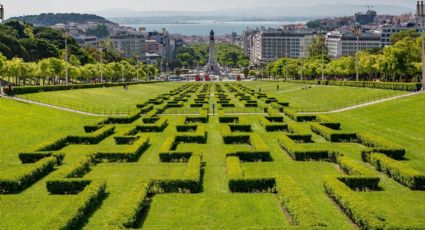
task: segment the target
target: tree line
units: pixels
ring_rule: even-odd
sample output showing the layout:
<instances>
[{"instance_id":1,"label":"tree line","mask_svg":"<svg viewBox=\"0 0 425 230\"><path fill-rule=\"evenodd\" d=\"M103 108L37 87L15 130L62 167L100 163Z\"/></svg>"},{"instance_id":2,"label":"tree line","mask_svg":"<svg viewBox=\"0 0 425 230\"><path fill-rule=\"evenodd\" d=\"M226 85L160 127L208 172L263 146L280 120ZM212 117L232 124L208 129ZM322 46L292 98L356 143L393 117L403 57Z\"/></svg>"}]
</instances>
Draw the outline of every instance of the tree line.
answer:
<instances>
[{"instance_id":1,"label":"tree line","mask_svg":"<svg viewBox=\"0 0 425 230\"><path fill-rule=\"evenodd\" d=\"M351 56L346 56L336 59L330 59L324 46L324 42L323 38L317 38L309 49L310 57L302 59L282 58L275 61L269 64L263 69L256 73L268 77L309 80L322 78L322 72L327 80L354 80L356 73L356 57L358 60L358 68L361 80L369 81L376 80L384 81L415 82L420 81L422 69L421 48L421 39L419 34L412 30L408 30L392 35L391 40L394 45L389 46L376 50L362 50Z\"/></svg>"}]
</instances>

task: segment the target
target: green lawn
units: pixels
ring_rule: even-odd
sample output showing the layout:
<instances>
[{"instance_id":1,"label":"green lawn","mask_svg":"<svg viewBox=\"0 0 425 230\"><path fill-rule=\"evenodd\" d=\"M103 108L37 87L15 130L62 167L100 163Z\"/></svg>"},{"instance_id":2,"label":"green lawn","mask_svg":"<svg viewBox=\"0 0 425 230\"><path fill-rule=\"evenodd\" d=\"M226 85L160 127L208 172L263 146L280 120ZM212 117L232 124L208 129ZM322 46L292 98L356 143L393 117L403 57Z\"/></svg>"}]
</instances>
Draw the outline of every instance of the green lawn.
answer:
<instances>
[{"instance_id":1,"label":"green lawn","mask_svg":"<svg viewBox=\"0 0 425 230\"><path fill-rule=\"evenodd\" d=\"M202 188L199 193L190 194L174 193L153 195L148 201L149 207L141 223L135 228L152 229L287 229L293 225L293 221L280 202L278 193L234 193L229 190L225 154L236 151L249 151L253 148L252 143L240 144L224 144L218 116L210 116L209 122L205 124L208 135L206 144L179 144L176 150L183 152L199 152L203 153ZM326 229L354 229L358 228L325 193L323 187L323 177L329 175L344 175L340 168L332 162L295 161L278 146L277 138L284 133L266 132L259 122L262 115L240 115L240 123L251 125L252 132L258 134L269 148L272 162L241 162L244 178L272 178L280 176L290 176L312 203L311 208L318 212L318 217L327 225ZM28 166L21 164L17 156L18 152L52 137L84 133L82 126L95 124L99 119L12 101L0 99L0 144L0 178ZM176 134L176 125L184 123L185 116L164 115L169 124L163 132L137 134L150 139L150 145L137 162L129 163L98 163L83 178L92 180L103 179L107 181L107 195L99 207L88 217L83 229L103 229L121 204L125 201L138 181L162 178L174 178L184 174L187 167L186 163L161 163L158 154L166 138ZM18 194L0 195L0 229L45 229L48 222L62 211L74 206L79 195L49 195L45 183L67 166L77 162L88 153L105 151L120 152L126 150L126 146L116 145L113 138L143 122L139 119L130 124L115 124L115 133L95 145L70 145L60 150L65 154L64 165ZM425 123L422 115L425 111L425 94L397 100L328 116L342 123L342 130L367 131L383 137L406 148L408 153L405 163L424 173ZM413 222L424 228L425 191L412 191L385 175L375 171L380 178L381 191L365 192L354 192L378 209L389 223L398 224ZM119 88L82 90L36 94L30 96L43 95L48 98L52 94L76 99L81 104L90 103L90 97L95 97L99 104L113 103L115 107L124 102L129 108L158 94L165 93L183 85L169 83L150 85L151 95L144 93L148 91L145 85L130 87L128 93ZM380 94L374 90L336 87L317 87L318 99L309 93L317 88L300 91L301 84L282 84L277 96L286 99L295 93L303 97L307 108L313 104L312 100L329 104L330 96L340 92L347 99L352 94ZM338 151L373 171L371 165L361 162L360 152L366 147L356 143L332 143L313 133L314 144L331 151ZM262 89L272 97L272 83L260 83ZM242 105L236 97L231 97L239 109ZM289 117L283 116L286 123L295 123ZM308 130L310 123L297 123ZM214 95L209 103L217 101ZM99 96L107 91L109 96ZM245 83L254 89L253 83ZM117 103L110 98L119 98ZM194 94L185 106L193 100Z\"/></svg>"},{"instance_id":2,"label":"green lawn","mask_svg":"<svg viewBox=\"0 0 425 230\"><path fill-rule=\"evenodd\" d=\"M84 89L65 91L47 92L19 95L19 97L46 103L93 113L106 114L125 114L135 110L135 105L139 103L144 103L150 98L152 98L160 94L171 90L176 87L176 84L168 83L162 83L160 84L150 84L132 85L128 87L128 91L126 91L121 87L102 88L90 89Z\"/></svg>"},{"instance_id":3,"label":"green lawn","mask_svg":"<svg viewBox=\"0 0 425 230\"><path fill-rule=\"evenodd\" d=\"M291 107L292 107L298 111L313 112L324 111L328 111L372 101L394 96L403 94L406 92L376 89L349 87L313 85L308 85L292 83L274 82L247 82L243 84L248 86L259 91L259 90L282 101L290 102ZM279 85L279 90L277 90L277 85Z\"/></svg>"}]
</instances>

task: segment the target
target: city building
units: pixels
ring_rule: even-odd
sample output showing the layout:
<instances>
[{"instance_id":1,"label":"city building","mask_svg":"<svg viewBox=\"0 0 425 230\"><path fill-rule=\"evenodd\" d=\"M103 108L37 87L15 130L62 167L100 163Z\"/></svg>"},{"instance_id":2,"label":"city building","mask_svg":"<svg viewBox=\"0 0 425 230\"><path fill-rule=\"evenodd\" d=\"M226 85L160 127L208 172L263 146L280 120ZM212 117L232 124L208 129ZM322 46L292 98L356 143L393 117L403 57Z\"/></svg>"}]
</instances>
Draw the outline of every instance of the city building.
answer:
<instances>
[{"instance_id":1,"label":"city building","mask_svg":"<svg viewBox=\"0 0 425 230\"><path fill-rule=\"evenodd\" d=\"M125 33L127 34L122 34L111 36L110 38L115 48L122 52L124 58L136 58L140 61L144 59L145 55L145 35L141 34L133 34Z\"/></svg>"},{"instance_id":2,"label":"city building","mask_svg":"<svg viewBox=\"0 0 425 230\"><path fill-rule=\"evenodd\" d=\"M369 24L375 22L375 20L377 17L377 12L372 10L369 10L365 13L360 12L355 14L355 22L361 25L364 25Z\"/></svg>"},{"instance_id":3,"label":"city building","mask_svg":"<svg viewBox=\"0 0 425 230\"><path fill-rule=\"evenodd\" d=\"M357 50L357 37L353 31L345 30L335 31L331 32L326 35L326 44L329 56L333 58L338 58L344 56L355 54ZM362 31L359 37L358 50L373 49L378 48L378 49L382 47L381 42L381 33L373 31Z\"/></svg>"},{"instance_id":4,"label":"city building","mask_svg":"<svg viewBox=\"0 0 425 230\"><path fill-rule=\"evenodd\" d=\"M384 25L381 30L382 32L381 36L381 40L382 46L386 46L393 45L391 41L390 42L390 38L393 34L398 33L405 30L414 30L418 32L418 33L421 32L421 29L414 24L416 23L409 23L405 25Z\"/></svg>"},{"instance_id":5,"label":"city building","mask_svg":"<svg viewBox=\"0 0 425 230\"><path fill-rule=\"evenodd\" d=\"M149 44L154 51L156 49L155 53L162 57L161 58L164 65L166 64L164 63L171 63L173 59L173 49L169 32L164 29L160 32L156 31L150 32L147 33L147 40L150 40ZM155 41L157 42L152 42Z\"/></svg>"},{"instance_id":6,"label":"city building","mask_svg":"<svg viewBox=\"0 0 425 230\"><path fill-rule=\"evenodd\" d=\"M250 40L246 42L249 55L252 63L256 65L264 64L282 57L300 58L309 57L308 48L312 43L318 34L312 31L302 30L298 31L284 30L270 30L270 29L254 33L256 34L249 36Z\"/></svg>"}]
</instances>

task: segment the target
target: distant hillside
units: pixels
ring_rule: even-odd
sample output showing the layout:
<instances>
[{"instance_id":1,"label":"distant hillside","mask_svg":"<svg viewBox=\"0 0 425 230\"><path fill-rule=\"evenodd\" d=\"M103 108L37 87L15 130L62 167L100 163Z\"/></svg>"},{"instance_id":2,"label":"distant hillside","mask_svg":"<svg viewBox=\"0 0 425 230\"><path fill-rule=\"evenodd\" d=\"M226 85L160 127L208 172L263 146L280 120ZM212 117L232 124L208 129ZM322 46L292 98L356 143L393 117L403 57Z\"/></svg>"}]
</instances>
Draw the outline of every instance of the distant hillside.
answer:
<instances>
[{"instance_id":1,"label":"distant hillside","mask_svg":"<svg viewBox=\"0 0 425 230\"><path fill-rule=\"evenodd\" d=\"M6 21L22 21L38 26L51 26L55 25L59 23L67 24L72 23L77 23L81 24L89 22L107 23L111 23L111 22L102 17L92 14L88 14L66 13L59 13L55 14L51 13L44 13L39 15L32 15L17 17L10 18Z\"/></svg>"}]
</instances>

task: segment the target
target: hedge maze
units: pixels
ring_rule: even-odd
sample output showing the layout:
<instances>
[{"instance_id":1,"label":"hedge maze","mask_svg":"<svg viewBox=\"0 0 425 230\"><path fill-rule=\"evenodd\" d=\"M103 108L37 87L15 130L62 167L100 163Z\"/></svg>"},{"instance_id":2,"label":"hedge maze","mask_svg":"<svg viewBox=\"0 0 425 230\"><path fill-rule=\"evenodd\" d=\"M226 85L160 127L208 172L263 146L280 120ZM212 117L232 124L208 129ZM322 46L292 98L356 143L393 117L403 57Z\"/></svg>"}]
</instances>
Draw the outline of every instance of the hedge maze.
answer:
<instances>
[{"instance_id":1,"label":"hedge maze","mask_svg":"<svg viewBox=\"0 0 425 230\"><path fill-rule=\"evenodd\" d=\"M49 217L34 228L45 229L120 229L157 228L165 229L180 228L209 228L208 224L193 221L193 226L164 225L152 226L153 219L161 213L155 200L168 194L182 194L181 199L191 199L196 196L207 196L223 195L236 198L244 194L268 194L275 198L282 224L266 226L239 226L239 228L340 229L350 228L371 229L425 229L425 222L416 219L410 222L398 222L378 205L371 204L374 198L387 202L392 202L386 194L394 189L408 193L422 193L425 189L425 175L406 164L408 152L403 148L380 137L357 130L345 130L342 124L325 116L298 114L291 109L290 104L239 84L231 83L220 83L212 84L190 83L136 105L139 111L126 117L108 117L94 124L88 124L82 128L81 132L63 137L54 137L17 154L22 164L14 173L0 175L0 202L21 196L44 187L45 191L31 197L33 203L61 199L67 202L54 208ZM227 113L225 108L252 107L262 109L262 114L237 114ZM183 111L187 108L198 109L198 114L166 115L166 110ZM184 214L200 215L181 208ZM216 111L211 111L214 103Z\"/></svg>"}]
</instances>

